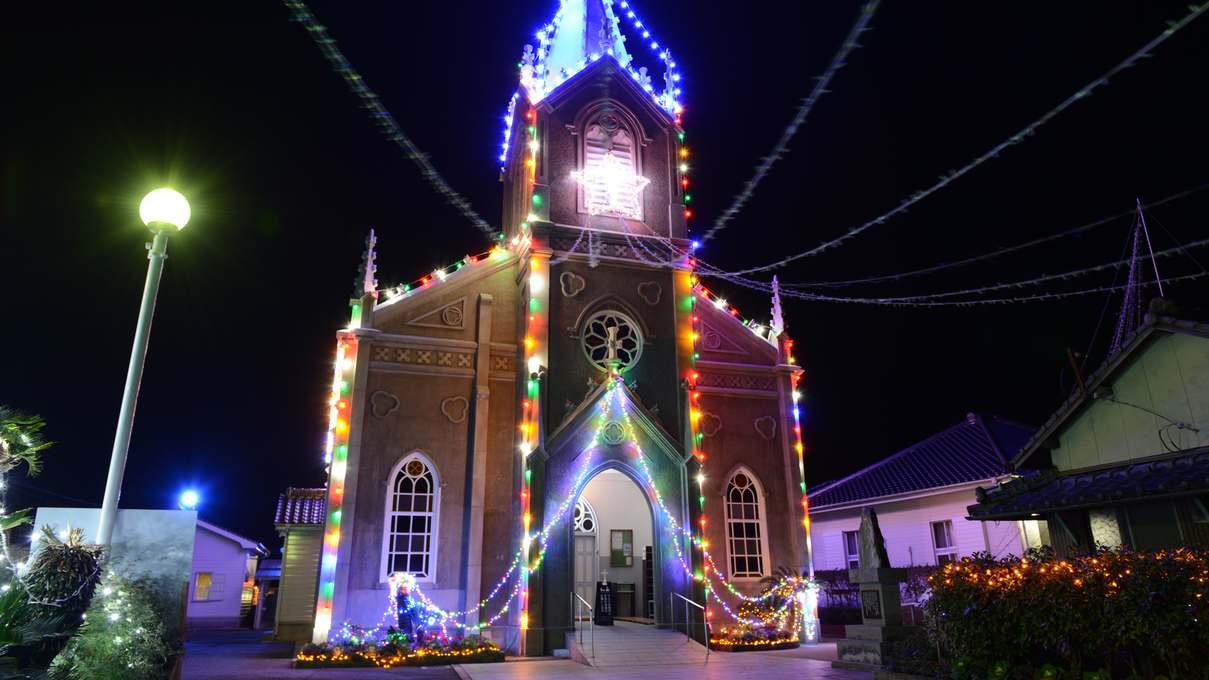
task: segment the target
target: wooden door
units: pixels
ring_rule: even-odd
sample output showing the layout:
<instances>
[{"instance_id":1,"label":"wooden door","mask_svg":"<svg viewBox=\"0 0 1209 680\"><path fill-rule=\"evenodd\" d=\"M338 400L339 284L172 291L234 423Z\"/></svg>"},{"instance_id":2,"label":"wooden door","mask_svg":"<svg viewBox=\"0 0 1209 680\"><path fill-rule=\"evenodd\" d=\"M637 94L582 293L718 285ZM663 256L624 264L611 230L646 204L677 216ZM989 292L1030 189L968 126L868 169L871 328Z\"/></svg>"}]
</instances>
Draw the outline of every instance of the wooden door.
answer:
<instances>
[{"instance_id":1,"label":"wooden door","mask_svg":"<svg viewBox=\"0 0 1209 680\"><path fill-rule=\"evenodd\" d=\"M598 564L596 542L596 536L592 534L576 534L575 539L574 566L575 592L591 605L595 606L595 595L596 573ZM583 617L588 618L590 615L587 607L583 607ZM573 606L574 611L579 615L579 606Z\"/></svg>"}]
</instances>

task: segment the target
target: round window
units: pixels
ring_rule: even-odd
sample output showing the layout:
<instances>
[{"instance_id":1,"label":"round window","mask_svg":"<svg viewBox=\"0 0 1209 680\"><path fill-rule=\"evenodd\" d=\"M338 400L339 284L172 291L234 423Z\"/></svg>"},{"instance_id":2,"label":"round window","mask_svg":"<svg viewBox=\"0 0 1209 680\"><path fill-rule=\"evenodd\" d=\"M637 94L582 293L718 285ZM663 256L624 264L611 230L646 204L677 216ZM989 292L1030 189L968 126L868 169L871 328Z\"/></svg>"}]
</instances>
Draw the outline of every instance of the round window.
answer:
<instances>
[{"instance_id":1,"label":"round window","mask_svg":"<svg viewBox=\"0 0 1209 680\"><path fill-rule=\"evenodd\" d=\"M613 356L618 360L618 371L623 371L633 367L640 358L642 346L642 338L637 324L627 317L614 311L602 311L589 318L582 332L582 347L589 360L600 368L607 370L606 360Z\"/></svg>"}]
</instances>

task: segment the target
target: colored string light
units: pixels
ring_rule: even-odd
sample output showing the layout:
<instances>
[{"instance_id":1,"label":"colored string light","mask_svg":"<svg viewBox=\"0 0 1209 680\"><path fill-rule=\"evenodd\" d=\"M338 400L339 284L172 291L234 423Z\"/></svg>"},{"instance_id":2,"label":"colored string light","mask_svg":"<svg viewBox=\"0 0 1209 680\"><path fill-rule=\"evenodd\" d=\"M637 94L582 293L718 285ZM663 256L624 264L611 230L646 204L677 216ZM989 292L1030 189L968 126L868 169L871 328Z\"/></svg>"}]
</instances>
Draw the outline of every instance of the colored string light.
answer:
<instances>
[{"instance_id":1,"label":"colored string light","mask_svg":"<svg viewBox=\"0 0 1209 680\"><path fill-rule=\"evenodd\" d=\"M774 263L732 272L735 275L750 274L781 267L804 257L812 256L841 244L875 225L882 224L891 217L902 212L990 159L995 158L1008 147L1022 143L1025 139L1034 135L1037 129L1075 102L1090 95L1098 87L1108 84L1109 79L1125 69L1134 66L1140 59L1151 56L1150 51L1209 9L1209 3L1198 6L1191 4L1189 13L1181 20L1169 22L1168 27L1161 34L1101 76L1095 79L1029 125L958 170L952 171L941 177L940 181L927 189L916 192L894 209L857 227L851 228L843 235L822 243L814 248L785 258Z\"/></svg>"}]
</instances>

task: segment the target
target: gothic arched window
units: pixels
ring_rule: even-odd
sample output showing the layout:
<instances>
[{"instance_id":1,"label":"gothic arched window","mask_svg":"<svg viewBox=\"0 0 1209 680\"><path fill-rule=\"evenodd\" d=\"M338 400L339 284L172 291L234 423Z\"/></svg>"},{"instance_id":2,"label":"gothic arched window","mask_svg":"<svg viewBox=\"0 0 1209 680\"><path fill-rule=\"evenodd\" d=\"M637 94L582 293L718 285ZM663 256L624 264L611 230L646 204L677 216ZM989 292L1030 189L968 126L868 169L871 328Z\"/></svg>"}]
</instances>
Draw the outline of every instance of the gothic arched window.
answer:
<instances>
[{"instance_id":1,"label":"gothic arched window","mask_svg":"<svg viewBox=\"0 0 1209 680\"><path fill-rule=\"evenodd\" d=\"M428 459L418 452L413 452L401 460L392 471L386 502L385 539L383 549L383 581L394 573L409 573L421 581L432 581L435 572L436 536L439 502L439 480L436 470Z\"/></svg>"},{"instance_id":2,"label":"gothic arched window","mask_svg":"<svg viewBox=\"0 0 1209 680\"><path fill-rule=\"evenodd\" d=\"M732 475L727 485L725 498L727 543L730 560L730 577L735 578L760 578L767 575L767 542L762 490L754 476L744 468Z\"/></svg>"},{"instance_id":3,"label":"gothic arched window","mask_svg":"<svg viewBox=\"0 0 1209 680\"><path fill-rule=\"evenodd\" d=\"M579 197L580 212L621 216L639 220L643 218L641 192L648 182L643 176L637 148L635 131L629 130L622 114L607 110L590 117L583 129L580 169L575 175L580 184Z\"/></svg>"},{"instance_id":4,"label":"gothic arched window","mask_svg":"<svg viewBox=\"0 0 1209 680\"><path fill-rule=\"evenodd\" d=\"M597 524L596 515L593 508L586 498L581 496L578 500L574 509L574 529L577 534L597 534Z\"/></svg>"}]
</instances>

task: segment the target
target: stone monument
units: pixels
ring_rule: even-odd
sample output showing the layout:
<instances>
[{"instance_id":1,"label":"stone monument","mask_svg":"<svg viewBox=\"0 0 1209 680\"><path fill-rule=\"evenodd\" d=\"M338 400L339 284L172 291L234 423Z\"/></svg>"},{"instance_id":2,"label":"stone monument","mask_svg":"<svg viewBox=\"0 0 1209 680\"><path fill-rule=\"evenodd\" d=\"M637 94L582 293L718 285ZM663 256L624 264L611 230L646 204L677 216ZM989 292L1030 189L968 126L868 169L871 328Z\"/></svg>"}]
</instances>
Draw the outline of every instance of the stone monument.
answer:
<instances>
[{"instance_id":1,"label":"stone monument","mask_svg":"<svg viewBox=\"0 0 1209 680\"><path fill-rule=\"evenodd\" d=\"M892 643L903 638L911 631L903 625L899 584L907 579L907 570L903 568L891 568L875 512L871 507L864 507L858 532L859 568L848 570L848 581L858 586L863 623L859 625L846 625L845 632L846 638L837 642L838 660L833 662L833 667L854 670L875 671L885 667Z\"/></svg>"}]
</instances>

